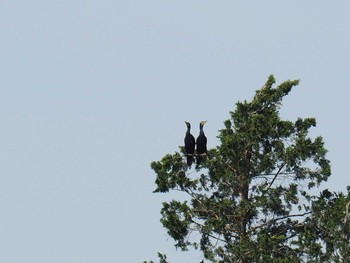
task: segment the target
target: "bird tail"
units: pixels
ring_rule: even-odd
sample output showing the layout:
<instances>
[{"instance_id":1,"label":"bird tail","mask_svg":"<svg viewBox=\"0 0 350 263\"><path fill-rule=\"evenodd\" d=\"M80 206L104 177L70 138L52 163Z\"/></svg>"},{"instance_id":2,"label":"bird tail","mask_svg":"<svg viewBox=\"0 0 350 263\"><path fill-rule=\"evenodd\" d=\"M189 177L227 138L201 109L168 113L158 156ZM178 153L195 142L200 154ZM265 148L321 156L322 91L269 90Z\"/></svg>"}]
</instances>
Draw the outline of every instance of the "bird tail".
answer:
<instances>
[{"instance_id":1,"label":"bird tail","mask_svg":"<svg viewBox=\"0 0 350 263\"><path fill-rule=\"evenodd\" d=\"M198 167L202 162L203 158L201 155L197 155L196 162L196 163Z\"/></svg>"},{"instance_id":2,"label":"bird tail","mask_svg":"<svg viewBox=\"0 0 350 263\"><path fill-rule=\"evenodd\" d=\"M190 168L194 160L194 157L192 156L187 156L187 164Z\"/></svg>"},{"instance_id":3,"label":"bird tail","mask_svg":"<svg viewBox=\"0 0 350 263\"><path fill-rule=\"evenodd\" d=\"M196 157L196 166L198 169L198 167L202 162L206 160L207 154L206 152L202 154L197 154Z\"/></svg>"}]
</instances>

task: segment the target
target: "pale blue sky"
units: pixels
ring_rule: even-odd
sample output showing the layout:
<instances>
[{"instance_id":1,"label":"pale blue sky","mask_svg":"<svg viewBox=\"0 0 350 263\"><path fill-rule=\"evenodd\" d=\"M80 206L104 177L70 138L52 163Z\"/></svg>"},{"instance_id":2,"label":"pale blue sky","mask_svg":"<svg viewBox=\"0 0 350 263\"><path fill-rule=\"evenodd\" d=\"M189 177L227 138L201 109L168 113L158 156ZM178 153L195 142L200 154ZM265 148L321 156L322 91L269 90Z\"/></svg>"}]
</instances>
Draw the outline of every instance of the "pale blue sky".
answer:
<instances>
[{"instance_id":1,"label":"pale blue sky","mask_svg":"<svg viewBox=\"0 0 350 263\"><path fill-rule=\"evenodd\" d=\"M298 117L317 117L318 123L312 134L324 136L333 168L333 174L326 186L335 190L343 190L350 182L348 171L350 135L349 117L350 77L350 1L233 1L114 1L102 0L56 1L0 0L0 249L0 261L6 263L63 263L139 262L156 258L157 251L168 253L171 262L200 262L199 254L175 252L172 242L159 222L161 201L172 197L153 193L155 175L149 167L150 162L176 150L183 141L186 120L192 122L194 135L198 135L198 121L209 120L205 128L209 148L217 145L216 135L237 100L250 99L256 90L264 84L269 74L274 74L278 83L288 79L301 79L300 85L285 99L282 116L293 120Z\"/></svg>"}]
</instances>

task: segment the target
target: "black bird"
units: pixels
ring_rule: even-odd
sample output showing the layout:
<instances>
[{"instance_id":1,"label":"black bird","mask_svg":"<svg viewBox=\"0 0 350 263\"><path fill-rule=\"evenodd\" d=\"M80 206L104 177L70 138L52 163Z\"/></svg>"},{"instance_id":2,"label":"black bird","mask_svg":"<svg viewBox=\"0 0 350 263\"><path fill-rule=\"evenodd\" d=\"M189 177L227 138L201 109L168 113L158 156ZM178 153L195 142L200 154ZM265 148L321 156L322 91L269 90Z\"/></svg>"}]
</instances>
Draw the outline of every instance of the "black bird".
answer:
<instances>
[{"instance_id":1,"label":"black bird","mask_svg":"<svg viewBox=\"0 0 350 263\"><path fill-rule=\"evenodd\" d=\"M196 143L197 147L196 151L197 157L197 165L200 165L203 159L203 158L202 154L206 154L207 152L207 139L204 133L203 128L204 124L208 121L201 121L200 124L200 132L198 137L197 138Z\"/></svg>"},{"instance_id":2,"label":"black bird","mask_svg":"<svg viewBox=\"0 0 350 263\"><path fill-rule=\"evenodd\" d=\"M190 123L185 121L187 128L186 134L184 139L185 147L185 152L187 156L187 165L190 166L194 160L194 158L193 156L195 152L195 140L194 136L190 133L191 125Z\"/></svg>"}]
</instances>

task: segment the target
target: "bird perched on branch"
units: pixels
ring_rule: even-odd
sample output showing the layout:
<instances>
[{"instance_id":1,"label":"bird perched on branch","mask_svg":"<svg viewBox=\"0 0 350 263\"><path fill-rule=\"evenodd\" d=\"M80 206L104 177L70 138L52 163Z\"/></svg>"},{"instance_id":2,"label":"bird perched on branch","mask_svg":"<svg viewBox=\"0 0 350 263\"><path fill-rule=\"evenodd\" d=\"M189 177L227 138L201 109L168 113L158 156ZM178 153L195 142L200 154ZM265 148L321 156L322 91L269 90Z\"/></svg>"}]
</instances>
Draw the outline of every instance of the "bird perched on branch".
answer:
<instances>
[{"instance_id":1,"label":"bird perched on branch","mask_svg":"<svg viewBox=\"0 0 350 263\"><path fill-rule=\"evenodd\" d=\"M196 143L197 147L196 152L197 156L197 160L196 164L199 165L200 165L203 159L203 157L202 155L207 153L207 139L204 133L203 128L204 124L208 121L201 121L199 126L200 128L200 132L198 137L197 138Z\"/></svg>"},{"instance_id":2,"label":"bird perched on branch","mask_svg":"<svg viewBox=\"0 0 350 263\"><path fill-rule=\"evenodd\" d=\"M184 139L185 147L185 152L187 156L187 165L190 167L194 160L195 146L195 140L194 136L190 133L191 125L190 123L185 121L187 128L186 134Z\"/></svg>"}]
</instances>

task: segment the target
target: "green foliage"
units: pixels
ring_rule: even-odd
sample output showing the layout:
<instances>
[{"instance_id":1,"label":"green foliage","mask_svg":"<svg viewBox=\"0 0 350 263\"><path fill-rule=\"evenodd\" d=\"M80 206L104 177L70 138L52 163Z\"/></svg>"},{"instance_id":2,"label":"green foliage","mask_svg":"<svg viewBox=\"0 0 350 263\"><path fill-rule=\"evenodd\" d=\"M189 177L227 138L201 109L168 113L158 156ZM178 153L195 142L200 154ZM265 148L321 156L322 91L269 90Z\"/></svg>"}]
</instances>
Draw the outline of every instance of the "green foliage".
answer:
<instances>
[{"instance_id":1,"label":"green foliage","mask_svg":"<svg viewBox=\"0 0 350 263\"><path fill-rule=\"evenodd\" d=\"M350 215L349 211L350 203L350 189L348 186L347 194L331 192L327 189L323 190L320 194L312 203L312 216L310 216L304 226L306 231L303 231L298 237L299 244L307 251L310 259L309 262L350 262Z\"/></svg>"},{"instance_id":2,"label":"green foliage","mask_svg":"<svg viewBox=\"0 0 350 263\"><path fill-rule=\"evenodd\" d=\"M166 260L167 258L167 256L158 252L159 263L170 263ZM149 261L148 263L156 263L153 261ZM147 263L148 262L144 261L143 263Z\"/></svg>"},{"instance_id":3,"label":"green foliage","mask_svg":"<svg viewBox=\"0 0 350 263\"><path fill-rule=\"evenodd\" d=\"M195 171L189 170L184 159L183 148L173 154L168 154L159 161L152 162L151 167L157 175L155 192L166 193L170 191L180 191L187 195L187 200L182 202L174 200L163 203L161 222L175 242L175 247L185 250L192 248L200 250L207 261L224 263L237 262L302 262L304 259L322 257L318 255L334 254L335 248L331 249L326 238L319 237L319 233L327 233L328 229L334 231L337 226L336 220L331 224L321 225L319 220L324 207L329 205L330 199L324 198L318 199L307 192L311 189L317 187L331 175L330 163L326 156L327 151L324 147L322 137L311 138L308 130L316 125L316 120L312 118L298 118L295 122L281 119L279 112L284 97L297 85L298 81L287 81L274 88L275 79L271 75L264 86L256 92L251 102L237 102L235 111L230 112L230 118L224 122L224 128L220 130L218 136L220 143L217 147L209 150L205 161ZM328 252L323 252L325 247Z\"/></svg>"}]
</instances>

